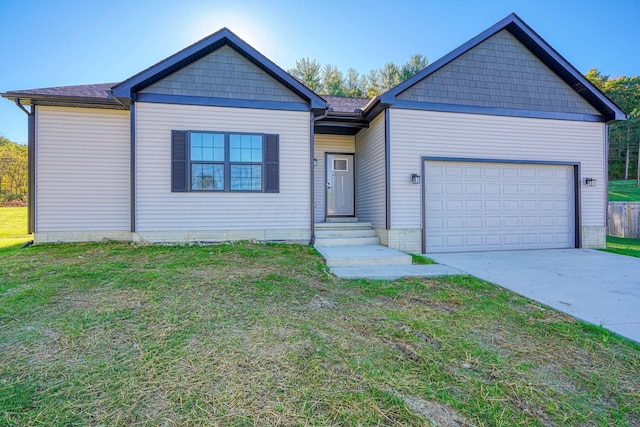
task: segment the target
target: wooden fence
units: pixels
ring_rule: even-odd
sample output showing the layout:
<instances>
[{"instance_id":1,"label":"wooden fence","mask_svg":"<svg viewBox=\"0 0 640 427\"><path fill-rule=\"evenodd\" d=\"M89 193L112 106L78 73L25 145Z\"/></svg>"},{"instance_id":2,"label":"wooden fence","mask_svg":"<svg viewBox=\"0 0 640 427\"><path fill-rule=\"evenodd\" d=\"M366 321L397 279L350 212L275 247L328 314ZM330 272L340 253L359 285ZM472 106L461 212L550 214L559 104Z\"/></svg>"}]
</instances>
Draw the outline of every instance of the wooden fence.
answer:
<instances>
[{"instance_id":1,"label":"wooden fence","mask_svg":"<svg viewBox=\"0 0 640 427\"><path fill-rule=\"evenodd\" d=\"M608 227L607 234L612 236L628 238L640 238L640 202L609 202L608 207Z\"/></svg>"}]
</instances>

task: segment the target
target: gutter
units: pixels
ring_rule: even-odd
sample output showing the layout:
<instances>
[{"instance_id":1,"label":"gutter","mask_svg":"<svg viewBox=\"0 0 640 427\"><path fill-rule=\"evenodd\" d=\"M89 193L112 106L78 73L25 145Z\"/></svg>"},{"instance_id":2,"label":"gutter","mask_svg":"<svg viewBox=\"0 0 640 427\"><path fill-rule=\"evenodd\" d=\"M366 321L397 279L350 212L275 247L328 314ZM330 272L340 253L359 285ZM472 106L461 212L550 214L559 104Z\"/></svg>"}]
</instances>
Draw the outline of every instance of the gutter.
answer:
<instances>
[{"instance_id":1,"label":"gutter","mask_svg":"<svg viewBox=\"0 0 640 427\"><path fill-rule=\"evenodd\" d=\"M310 129L310 179L310 222L311 236L309 245L313 246L315 242L315 181L314 148L314 132L315 122L327 117L329 113L328 107L324 112L324 113L314 118L313 112L311 112Z\"/></svg>"},{"instance_id":2,"label":"gutter","mask_svg":"<svg viewBox=\"0 0 640 427\"><path fill-rule=\"evenodd\" d=\"M377 103L381 101L381 99L380 95L378 95L371 99L362 109L363 117L367 115L368 111Z\"/></svg>"},{"instance_id":3,"label":"gutter","mask_svg":"<svg viewBox=\"0 0 640 427\"><path fill-rule=\"evenodd\" d=\"M129 107L122 102L119 98L114 95L112 90L109 91L110 98L107 99L112 99L114 100L124 108L127 109L129 109Z\"/></svg>"},{"instance_id":4,"label":"gutter","mask_svg":"<svg viewBox=\"0 0 640 427\"><path fill-rule=\"evenodd\" d=\"M17 100L28 100L28 104L34 105L53 106L68 106L71 104L88 108L106 108L127 109L129 108L118 99L114 98L76 97L67 96L18 93L7 92L5 93L0 93L0 96L8 99Z\"/></svg>"}]
</instances>

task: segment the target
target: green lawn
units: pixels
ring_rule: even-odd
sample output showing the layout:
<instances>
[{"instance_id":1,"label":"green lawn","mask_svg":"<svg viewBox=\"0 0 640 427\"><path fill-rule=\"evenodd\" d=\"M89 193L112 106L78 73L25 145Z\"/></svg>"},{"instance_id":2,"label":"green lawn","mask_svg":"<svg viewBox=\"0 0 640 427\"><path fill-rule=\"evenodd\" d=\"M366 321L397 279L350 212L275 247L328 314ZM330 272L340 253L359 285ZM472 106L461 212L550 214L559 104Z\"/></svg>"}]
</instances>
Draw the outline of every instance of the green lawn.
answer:
<instances>
[{"instance_id":1,"label":"green lawn","mask_svg":"<svg viewBox=\"0 0 640 427\"><path fill-rule=\"evenodd\" d=\"M0 207L0 252L15 249L20 247L27 241L33 238L27 234L27 207Z\"/></svg>"},{"instance_id":2,"label":"green lawn","mask_svg":"<svg viewBox=\"0 0 640 427\"><path fill-rule=\"evenodd\" d=\"M609 236L607 236L607 246L606 251L636 257L640 257L640 239L624 238Z\"/></svg>"},{"instance_id":3,"label":"green lawn","mask_svg":"<svg viewBox=\"0 0 640 427\"><path fill-rule=\"evenodd\" d=\"M640 201L640 188L636 186L636 180L620 180L618 181L609 181L609 201Z\"/></svg>"},{"instance_id":4,"label":"green lawn","mask_svg":"<svg viewBox=\"0 0 640 427\"><path fill-rule=\"evenodd\" d=\"M340 281L330 275L314 249L300 245L238 243L207 246L136 245L127 243L37 245L0 254L0 425L347 425L424 425L429 418L436 425L569 425L640 425L640 347L596 327L587 325L483 281L465 276L385 282L360 280Z\"/></svg>"}]
</instances>

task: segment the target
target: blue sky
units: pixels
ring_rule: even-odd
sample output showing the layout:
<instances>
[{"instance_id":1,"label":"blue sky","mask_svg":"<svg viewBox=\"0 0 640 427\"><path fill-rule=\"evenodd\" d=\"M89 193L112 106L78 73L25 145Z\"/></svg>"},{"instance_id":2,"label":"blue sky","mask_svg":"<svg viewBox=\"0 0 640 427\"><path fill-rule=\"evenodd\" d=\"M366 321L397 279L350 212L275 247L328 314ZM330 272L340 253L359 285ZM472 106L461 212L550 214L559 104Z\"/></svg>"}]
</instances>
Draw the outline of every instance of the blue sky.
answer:
<instances>
[{"instance_id":1,"label":"blue sky","mask_svg":"<svg viewBox=\"0 0 640 427\"><path fill-rule=\"evenodd\" d=\"M31 88L121 81L224 26L229 28L284 69L292 68L298 58L307 57L338 66L342 70L352 67L364 73L389 61L404 63L412 53L422 53L432 62L514 11L581 72L596 68L612 76L640 74L640 56L637 43L640 38L640 0L433 0L395 1L326 0L322 2L299 1L135 0L0 0L0 51L2 62L0 69L0 92ZM27 131L26 115L6 99L0 99L0 135L25 144Z\"/></svg>"}]
</instances>

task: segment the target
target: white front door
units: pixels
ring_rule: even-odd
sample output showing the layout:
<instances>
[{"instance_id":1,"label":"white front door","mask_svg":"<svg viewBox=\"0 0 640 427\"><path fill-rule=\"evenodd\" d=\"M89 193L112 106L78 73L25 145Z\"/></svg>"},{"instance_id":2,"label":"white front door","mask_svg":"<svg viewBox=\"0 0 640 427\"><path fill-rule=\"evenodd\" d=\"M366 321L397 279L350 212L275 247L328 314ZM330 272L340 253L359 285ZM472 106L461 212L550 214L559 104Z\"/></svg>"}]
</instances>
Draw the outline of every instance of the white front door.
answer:
<instances>
[{"instance_id":1,"label":"white front door","mask_svg":"<svg viewBox=\"0 0 640 427\"><path fill-rule=\"evenodd\" d=\"M326 216L355 216L354 190L354 156L351 154L326 154Z\"/></svg>"}]
</instances>

